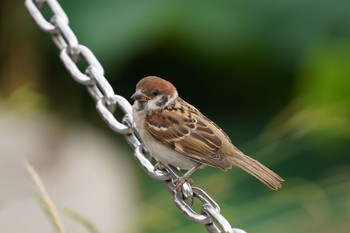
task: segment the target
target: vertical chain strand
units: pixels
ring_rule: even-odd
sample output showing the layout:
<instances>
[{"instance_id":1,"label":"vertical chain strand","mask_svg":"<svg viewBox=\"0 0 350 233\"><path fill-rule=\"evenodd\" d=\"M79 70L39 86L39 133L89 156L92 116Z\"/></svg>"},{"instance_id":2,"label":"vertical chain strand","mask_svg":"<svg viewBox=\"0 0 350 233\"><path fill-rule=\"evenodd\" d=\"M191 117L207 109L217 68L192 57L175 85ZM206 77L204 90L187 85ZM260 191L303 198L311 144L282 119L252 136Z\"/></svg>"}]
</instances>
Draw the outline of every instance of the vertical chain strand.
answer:
<instances>
[{"instance_id":1,"label":"vertical chain strand","mask_svg":"<svg viewBox=\"0 0 350 233\"><path fill-rule=\"evenodd\" d=\"M112 130L125 136L125 138L134 151L134 157L139 164L149 176L157 180L163 181L168 190L173 196L174 203L188 219L195 223L203 224L208 232L215 233L246 233L242 230L233 228L220 212L220 207L208 194L198 187L193 187L188 183L184 183L180 191L175 190L175 180L183 175L178 168L166 165L164 170L157 170L151 161L151 157L143 146L132 126L132 119L131 115L132 107L128 101L123 97L115 94L113 89L105 77L103 67L89 48L80 44L76 36L69 26L69 19L60 5L56 0L25 0L25 5L29 13L40 29L49 34L50 34L54 43L60 51L60 58L68 72L76 82L85 86L88 92L96 103L96 109L100 116ZM46 20L41 11L44 6L49 7L52 14L50 21ZM191 208L196 198L202 203L201 212L197 212ZM113 114L116 109L120 110L125 114L121 122L116 119ZM84 71L78 68L77 62L81 58L87 65Z\"/></svg>"}]
</instances>

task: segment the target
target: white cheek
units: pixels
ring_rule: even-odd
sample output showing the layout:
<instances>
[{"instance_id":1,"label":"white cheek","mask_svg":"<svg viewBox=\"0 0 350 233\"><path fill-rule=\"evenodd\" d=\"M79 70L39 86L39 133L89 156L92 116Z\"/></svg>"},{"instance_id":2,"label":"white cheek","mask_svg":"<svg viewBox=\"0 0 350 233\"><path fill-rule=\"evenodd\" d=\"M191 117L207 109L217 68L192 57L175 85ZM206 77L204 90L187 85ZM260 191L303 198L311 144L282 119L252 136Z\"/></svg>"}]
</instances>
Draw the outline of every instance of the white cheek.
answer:
<instances>
[{"instance_id":1,"label":"white cheek","mask_svg":"<svg viewBox=\"0 0 350 233\"><path fill-rule=\"evenodd\" d=\"M158 99L156 98L157 99L152 99L147 102L147 109L152 110L158 109L159 108L156 104L156 103Z\"/></svg>"},{"instance_id":2,"label":"white cheek","mask_svg":"<svg viewBox=\"0 0 350 233\"><path fill-rule=\"evenodd\" d=\"M163 97L164 96L160 95L153 99L150 99L147 103L147 109L150 110L155 110L160 109L165 107L168 103L162 103L162 99ZM161 105L159 104L160 102L161 104Z\"/></svg>"},{"instance_id":3,"label":"white cheek","mask_svg":"<svg viewBox=\"0 0 350 233\"><path fill-rule=\"evenodd\" d=\"M172 102L178 97L178 93L176 91L173 96L174 97L169 98L169 96L166 97L167 101L165 102L162 101L163 95L160 95L155 98L150 100L147 103L147 107L145 107L149 110L155 110L163 108L166 106L167 106Z\"/></svg>"}]
</instances>

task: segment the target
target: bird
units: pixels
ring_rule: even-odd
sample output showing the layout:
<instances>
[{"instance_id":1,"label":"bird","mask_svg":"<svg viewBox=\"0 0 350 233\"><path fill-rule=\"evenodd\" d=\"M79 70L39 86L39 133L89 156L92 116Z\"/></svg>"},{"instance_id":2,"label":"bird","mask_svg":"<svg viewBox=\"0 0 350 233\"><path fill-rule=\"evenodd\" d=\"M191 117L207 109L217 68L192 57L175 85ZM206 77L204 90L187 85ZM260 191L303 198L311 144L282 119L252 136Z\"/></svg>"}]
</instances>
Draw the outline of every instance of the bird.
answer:
<instances>
[{"instance_id":1,"label":"bird","mask_svg":"<svg viewBox=\"0 0 350 233\"><path fill-rule=\"evenodd\" d=\"M234 167L239 167L259 180L272 190L276 190L282 187L283 178L256 160L246 155L233 145L231 140L227 134L215 123L205 116L196 108L179 97L177 90L171 82L156 76L148 76L143 78L137 83L135 92L131 97L134 101L132 108L133 127L136 131L139 137L151 156L156 159L155 169L164 168L164 165L170 165L187 171L184 175L176 180L176 190L181 189L182 185L186 182L192 183L190 176L193 172L208 165L226 171Z\"/></svg>"}]
</instances>

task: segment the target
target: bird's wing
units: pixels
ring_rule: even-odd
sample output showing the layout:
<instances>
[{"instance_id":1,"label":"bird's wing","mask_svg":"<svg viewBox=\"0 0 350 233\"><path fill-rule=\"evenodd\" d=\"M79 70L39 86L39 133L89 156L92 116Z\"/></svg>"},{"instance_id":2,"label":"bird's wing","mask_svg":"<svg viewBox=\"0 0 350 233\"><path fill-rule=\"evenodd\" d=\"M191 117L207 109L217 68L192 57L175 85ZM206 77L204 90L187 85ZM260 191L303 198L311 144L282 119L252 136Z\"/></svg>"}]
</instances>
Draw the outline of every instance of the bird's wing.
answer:
<instances>
[{"instance_id":1,"label":"bird's wing","mask_svg":"<svg viewBox=\"0 0 350 233\"><path fill-rule=\"evenodd\" d=\"M181 105L177 108L176 105L154 112L147 116L145 127L154 138L171 148L195 161L226 170L231 167L231 165L220 152L220 148L228 141L230 143L229 139L221 130L218 126L213 123L192 106L187 104L185 106ZM221 138L217 135L221 134Z\"/></svg>"}]
</instances>

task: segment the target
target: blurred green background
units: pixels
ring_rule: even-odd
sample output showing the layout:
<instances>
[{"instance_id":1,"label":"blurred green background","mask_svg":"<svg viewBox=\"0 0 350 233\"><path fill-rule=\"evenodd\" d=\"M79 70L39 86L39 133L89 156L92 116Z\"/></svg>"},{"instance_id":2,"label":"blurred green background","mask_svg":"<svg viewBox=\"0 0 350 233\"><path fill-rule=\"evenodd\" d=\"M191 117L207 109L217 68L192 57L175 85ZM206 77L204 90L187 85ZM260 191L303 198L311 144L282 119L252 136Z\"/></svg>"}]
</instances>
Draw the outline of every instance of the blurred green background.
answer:
<instances>
[{"instance_id":1,"label":"blurred green background","mask_svg":"<svg viewBox=\"0 0 350 233\"><path fill-rule=\"evenodd\" d=\"M238 169L233 169L226 173L210 168L199 171L192 176L196 185L206 190L221 206L223 215L228 219L232 226L242 228L248 232L293 233L316 232L320 233L337 232L348 232L350 213L350 0L284 0L221 0L217 1L199 0L147 0L141 1L127 0L78 0L72 1L60 0L70 20L70 24L80 43L89 47L95 54L105 69L106 75L117 93L129 98L138 80L146 75L156 75L171 81L177 88L183 98L197 107L210 118L219 124L230 136L235 145L247 154L257 159L285 178L286 182L282 190L276 192L270 191L253 178ZM110 131L96 113L93 102L83 87L73 81L59 60L59 53L47 34L39 30L27 13L21 1L1 1L0 6L1 10L0 65L0 102L10 108L22 111L29 109L54 114L66 120L84 120L108 132L113 140L120 141L124 139ZM171 198L161 183L146 177L133 160L130 149L130 159L134 164L139 180L141 201L138 210L139 217L130 232L154 233L161 232L205 232L204 227L189 222L173 205Z\"/></svg>"}]
</instances>

